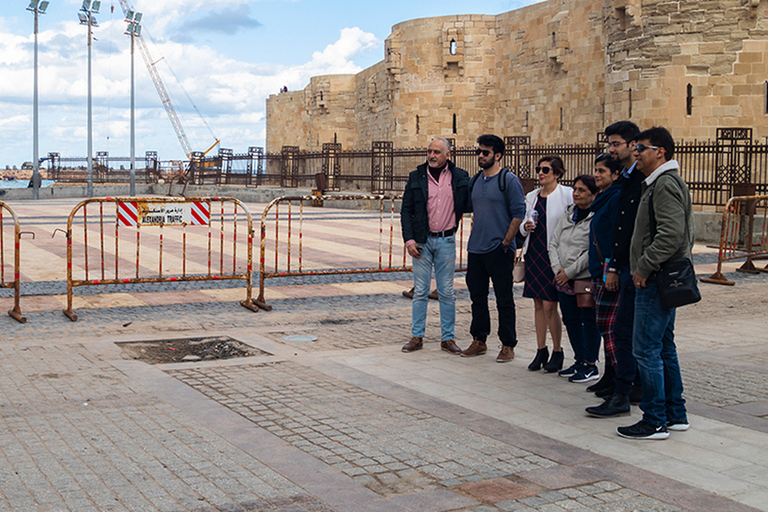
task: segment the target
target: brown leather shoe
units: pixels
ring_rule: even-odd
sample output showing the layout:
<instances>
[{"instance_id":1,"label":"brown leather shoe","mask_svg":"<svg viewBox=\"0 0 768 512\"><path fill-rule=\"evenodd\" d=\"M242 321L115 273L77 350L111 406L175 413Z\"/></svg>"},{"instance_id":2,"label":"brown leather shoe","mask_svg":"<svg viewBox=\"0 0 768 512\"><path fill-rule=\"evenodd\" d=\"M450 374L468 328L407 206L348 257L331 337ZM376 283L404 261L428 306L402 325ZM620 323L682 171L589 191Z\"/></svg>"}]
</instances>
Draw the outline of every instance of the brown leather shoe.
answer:
<instances>
[{"instance_id":1,"label":"brown leather shoe","mask_svg":"<svg viewBox=\"0 0 768 512\"><path fill-rule=\"evenodd\" d=\"M402 347L402 352L406 352L406 353L415 351L423 348L423 342L422 338L418 337L413 337L407 344Z\"/></svg>"},{"instance_id":2,"label":"brown leather shoe","mask_svg":"<svg viewBox=\"0 0 768 512\"><path fill-rule=\"evenodd\" d=\"M410 299L413 299L415 288L411 288L410 290L404 291L402 293L403 296Z\"/></svg>"},{"instance_id":3,"label":"brown leather shoe","mask_svg":"<svg viewBox=\"0 0 768 512\"><path fill-rule=\"evenodd\" d=\"M441 342L441 350L448 352L455 355L461 354L462 350L456 344L453 340L446 340Z\"/></svg>"},{"instance_id":4,"label":"brown leather shoe","mask_svg":"<svg viewBox=\"0 0 768 512\"><path fill-rule=\"evenodd\" d=\"M514 358L514 348L509 346L502 345L501 351L499 353L496 359L496 362L503 363L512 361Z\"/></svg>"},{"instance_id":5,"label":"brown leather shoe","mask_svg":"<svg viewBox=\"0 0 768 512\"><path fill-rule=\"evenodd\" d=\"M434 300L439 300L439 297L438 292L436 289L434 290L428 294L428 298Z\"/></svg>"},{"instance_id":6,"label":"brown leather shoe","mask_svg":"<svg viewBox=\"0 0 768 512\"><path fill-rule=\"evenodd\" d=\"M487 350L486 342L480 340L476 338L474 338L471 344L468 348L461 352L461 357L471 357L486 354Z\"/></svg>"}]
</instances>

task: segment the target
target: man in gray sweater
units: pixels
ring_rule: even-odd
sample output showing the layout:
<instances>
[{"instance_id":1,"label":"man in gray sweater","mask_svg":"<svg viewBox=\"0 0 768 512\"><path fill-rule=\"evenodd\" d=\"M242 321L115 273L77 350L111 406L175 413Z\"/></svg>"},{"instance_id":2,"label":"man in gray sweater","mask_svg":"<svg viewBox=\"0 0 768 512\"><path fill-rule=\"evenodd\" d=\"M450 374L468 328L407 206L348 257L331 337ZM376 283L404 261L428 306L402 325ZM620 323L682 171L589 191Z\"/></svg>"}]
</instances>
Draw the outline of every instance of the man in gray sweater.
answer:
<instances>
[{"instance_id":1,"label":"man in gray sweater","mask_svg":"<svg viewBox=\"0 0 768 512\"><path fill-rule=\"evenodd\" d=\"M617 432L622 437L640 439L667 439L670 431L683 431L689 428L684 400L682 396L683 386L674 337L675 309L663 309L655 274L666 261L690 257L694 238L693 212L689 191L680 175L678 162L672 159L675 147L672 137L665 128L655 127L640 133L635 146L636 168L646 176L636 218L630 251L630 264L636 289L633 337L633 353L638 365L643 390L640 407L643 412L643 419L635 425L617 428Z\"/></svg>"}]
</instances>

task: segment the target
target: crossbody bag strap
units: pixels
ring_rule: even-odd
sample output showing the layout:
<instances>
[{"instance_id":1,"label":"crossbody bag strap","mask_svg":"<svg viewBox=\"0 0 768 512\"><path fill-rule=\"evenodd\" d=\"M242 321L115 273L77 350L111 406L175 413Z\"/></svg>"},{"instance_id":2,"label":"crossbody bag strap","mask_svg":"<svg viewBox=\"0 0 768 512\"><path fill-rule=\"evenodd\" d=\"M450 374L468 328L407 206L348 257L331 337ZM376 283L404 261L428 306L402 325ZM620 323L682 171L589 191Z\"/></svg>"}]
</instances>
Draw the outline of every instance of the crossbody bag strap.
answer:
<instances>
[{"instance_id":1,"label":"crossbody bag strap","mask_svg":"<svg viewBox=\"0 0 768 512\"><path fill-rule=\"evenodd\" d=\"M601 262L605 261L596 236L596 234L593 230L592 235L593 233L593 240L592 242L598 254L598 256Z\"/></svg>"}]
</instances>

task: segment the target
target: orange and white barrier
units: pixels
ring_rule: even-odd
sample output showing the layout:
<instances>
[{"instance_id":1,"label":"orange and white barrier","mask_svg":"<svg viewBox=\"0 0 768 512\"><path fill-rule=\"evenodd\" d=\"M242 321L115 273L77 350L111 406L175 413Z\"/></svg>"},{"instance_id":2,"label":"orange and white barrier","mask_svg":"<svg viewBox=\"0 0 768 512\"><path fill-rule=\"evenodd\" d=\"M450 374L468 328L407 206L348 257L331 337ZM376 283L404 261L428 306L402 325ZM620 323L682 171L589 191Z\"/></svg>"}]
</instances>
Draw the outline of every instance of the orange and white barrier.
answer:
<instances>
[{"instance_id":1,"label":"orange and white barrier","mask_svg":"<svg viewBox=\"0 0 768 512\"><path fill-rule=\"evenodd\" d=\"M259 311L252 301L252 244L254 235L251 215L245 204L235 198L95 198L82 201L70 212L67 228L67 308L63 313L74 322L78 317L73 311L73 289L80 286L137 283L155 283L185 281L223 280L245 280L246 297L240 304L254 311ZM240 235L244 223L245 236Z\"/></svg>"},{"instance_id":2,"label":"orange and white barrier","mask_svg":"<svg viewBox=\"0 0 768 512\"><path fill-rule=\"evenodd\" d=\"M18 219L14 211L5 202L0 202L0 288L10 288L14 290L14 304L12 309L7 312L10 316L21 323L26 323L26 318L22 316L20 308L20 227ZM12 224L12 229L7 228ZM12 230L13 235L9 235Z\"/></svg>"},{"instance_id":3,"label":"orange and white barrier","mask_svg":"<svg viewBox=\"0 0 768 512\"><path fill-rule=\"evenodd\" d=\"M735 283L726 279L722 272L722 262L740 258L746 258L746 262L736 271L748 273L768 272L768 265L763 268L758 268L753 261L768 258L768 196L737 196L729 199L724 209L721 231L721 238L719 250L717 271L708 278L701 278L702 282L727 285L734 285Z\"/></svg>"},{"instance_id":4,"label":"orange and white barrier","mask_svg":"<svg viewBox=\"0 0 768 512\"><path fill-rule=\"evenodd\" d=\"M273 309L265 300L265 280L273 277L364 274L411 271L412 267L407 265L407 256L400 231L400 218L395 209L395 201L403 197L399 195L326 195L320 196L286 196L275 199L266 206L262 214L259 285L259 297L253 301L260 307L268 311ZM317 223L306 218L304 205L318 199L322 202L335 201L363 201L378 202L378 219L354 224L347 222L331 226L331 221ZM322 263L305 261L305 249L309 237L338 245L337 256ZM464 270L464 225L463 220L457 231L458 271ZM346 262L347 251L354 253L356 268L350 268ZM274 263L268 270L267 250L273 251ZM281 206L288 208L286 214L280 211ZM353 241L362 244L357 246L347 245ZM323 252L318 248L317 253Z\"/></svg>"}]
</instances>

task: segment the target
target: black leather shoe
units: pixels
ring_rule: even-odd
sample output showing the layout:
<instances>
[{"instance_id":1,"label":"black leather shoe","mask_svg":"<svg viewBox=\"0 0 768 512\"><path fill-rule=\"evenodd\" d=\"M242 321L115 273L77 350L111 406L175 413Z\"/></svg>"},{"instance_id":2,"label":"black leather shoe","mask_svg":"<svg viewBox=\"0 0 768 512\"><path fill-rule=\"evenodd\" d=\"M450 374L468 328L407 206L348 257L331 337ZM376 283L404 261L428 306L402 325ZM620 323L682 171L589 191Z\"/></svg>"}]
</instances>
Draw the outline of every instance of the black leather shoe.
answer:
<instances>
[{"instance_id":1,"label":"black leather shoe","mask_svg":"<svg viewBox=\"0 0 768 512\"><path fill-rule=\"evenodd\" d=\"M630 404L627 395L621 395L613 394L600 405L586 408L586 411L588 415L601 418L623 416L630 414Z\"/></svg>"},{"instance_id":2,"label":"black leather shoe","mask_svg":"<svg viewBox=\"0 0 768 512\"><path fill-rule=\"evenodd\" d=\"M538 349L536 355L534 359L528 366L528 370L533 371L537 371L541 369L544 364L548 362L549 356L549 352L546 346L544 348Z\"/></svg>"}]
</instances>

